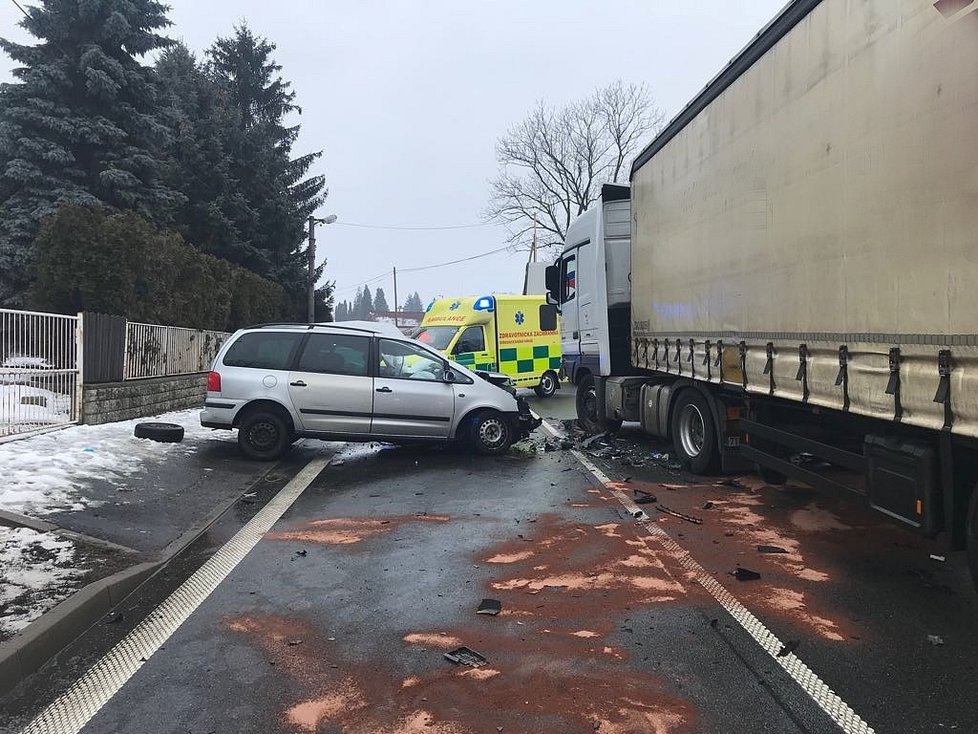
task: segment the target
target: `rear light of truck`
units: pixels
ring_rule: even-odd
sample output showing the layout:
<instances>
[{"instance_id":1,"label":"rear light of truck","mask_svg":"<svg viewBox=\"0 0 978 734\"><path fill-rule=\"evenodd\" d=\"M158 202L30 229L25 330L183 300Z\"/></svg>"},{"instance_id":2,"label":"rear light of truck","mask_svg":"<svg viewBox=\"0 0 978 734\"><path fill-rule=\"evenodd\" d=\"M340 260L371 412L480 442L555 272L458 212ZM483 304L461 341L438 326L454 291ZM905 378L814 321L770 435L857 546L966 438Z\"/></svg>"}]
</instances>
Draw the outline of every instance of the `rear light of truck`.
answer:
<instances>
[{"instance_id":1,"label":"rear light of truck","mask_svg":"<svg viewBox=\"0 0 978 734\"><path fill-rule=\"evenodd\" d=\"M212 371L208 373L207 386L207 392L221 392L221 375L217 372Z\"/></svg>"}]
</instances>

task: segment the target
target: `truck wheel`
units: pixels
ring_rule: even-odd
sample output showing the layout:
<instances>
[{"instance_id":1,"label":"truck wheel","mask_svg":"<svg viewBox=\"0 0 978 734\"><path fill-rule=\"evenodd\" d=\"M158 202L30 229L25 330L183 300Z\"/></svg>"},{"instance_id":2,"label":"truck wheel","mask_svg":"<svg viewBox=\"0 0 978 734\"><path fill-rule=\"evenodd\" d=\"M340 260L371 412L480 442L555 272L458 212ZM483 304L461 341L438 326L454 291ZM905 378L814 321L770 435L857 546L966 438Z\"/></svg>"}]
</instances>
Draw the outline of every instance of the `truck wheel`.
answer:
<instances>
[{"instance_id":1,"label":"truck wheel","mask_svg":"<svg viewBox=\"0 0 978 734\"><path fill-rule=\"evenodd\" d=\"M512 443L514 433L510 421L504 416L495 411L486 411L479 414L471 423L470 441L478 453L486 455L498 455L506 452Z\"/></svg>"},{"instance_id":2,"label":"truck wheel","mask_svg":"<svg viewBox=\"0 0 978 734\"><path fill-rule=\"evenodd\" d=\"M272 461L281 458L291 446L293 434L281 416L272 411L264 410L257 410L245 416L241 421L238 432L238 443L244 454L252 459L262 461Z\"/></svg>"},{"instance_id":3,"label":"truck wheel","mask_svg":"<svg viewBox=\"0 0 978 734\"><path fill-rule=\"evenodd\" d=\"M685 390L677 397L672 418L672 434L676 458L685 467L695 473L705 474L715 470L719 457L716 432L711 412L705 398L696 390Z\"/></svg>"},{"instance_id":4,"label":"truck wheel","mask_svg":"<svg viewBox=\"0 0 978 734\"><path fill-rule=\"evenodd\" d=\"M966 549L969 567L975 584L978 587L978 486L972 492L966 521L967 525L966 536Z\"/></svg>"},{"instance_id":5,"label":"truck wheel","mask_svg":"<svg viewBox=\"0 0 978 734\"><path fill-rule=\"evenodd\" d=\"M615 432L622 426L622 420L599 420L597 407L597 393L593 375L586 375L579 383L576 395L576 409L579 425L590 433L599 433L608 431Z\"/></svg>"},{"instance_id":6,"label":"truck wheel","mask_svg":"<svg viewBox=\"0 0 978 734\"><path fill-rule=\"evenodd\" d=\"M553 396L556 392L558 388L558 382L556 374L551 371L547 371L542 375L540 384L533 388L538 397L543 398L547 398Z\"/></svg>"}]
</instances>

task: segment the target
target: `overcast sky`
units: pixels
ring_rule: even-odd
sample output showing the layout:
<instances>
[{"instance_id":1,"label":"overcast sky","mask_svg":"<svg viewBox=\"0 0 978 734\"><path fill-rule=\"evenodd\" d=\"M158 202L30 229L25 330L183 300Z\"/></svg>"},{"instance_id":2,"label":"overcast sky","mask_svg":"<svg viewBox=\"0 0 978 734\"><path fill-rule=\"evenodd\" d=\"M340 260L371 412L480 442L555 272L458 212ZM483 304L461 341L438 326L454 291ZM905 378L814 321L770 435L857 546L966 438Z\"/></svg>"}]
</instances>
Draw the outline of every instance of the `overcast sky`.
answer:
<instances>
[{"instance_id":1,"label":"overcast sky","mask_svg":"<svg viewBox=\"0 0 978 734\"><path fill-rule=\"evenodd\" d=\"M647 84L659 108L670 118L783 6L785 0L605 0L601 3L570 0L484 2L449 0L327 2L312 0L171 0L172 35L200 52L244 18L254 31L277 44L276 56L303 109L299 150L324 150L316 171L326 173L330 195L320 214L336 213L339 222L318 231L319 252L329 260L325 276L336 281L338 299L351 299L358 284L387 273L370 285L382 285L392 303L390 270L433 264L486 252L505 244L505 229L499 226L420 232L357 228L349 224L419 227L479 224L487 202L488 182L496 172L495 139L522 119L538 98L561 105L617 80ZM425 301L435 296L520 291L526 253L503 253L463 264L398 276L398 296L417 289ZM15 26L21 14L11 0L0 0L0 35L23 42L28 36ZM0 80L10 80L11 61L0 52Z\"/></svg>"}]
</instances>

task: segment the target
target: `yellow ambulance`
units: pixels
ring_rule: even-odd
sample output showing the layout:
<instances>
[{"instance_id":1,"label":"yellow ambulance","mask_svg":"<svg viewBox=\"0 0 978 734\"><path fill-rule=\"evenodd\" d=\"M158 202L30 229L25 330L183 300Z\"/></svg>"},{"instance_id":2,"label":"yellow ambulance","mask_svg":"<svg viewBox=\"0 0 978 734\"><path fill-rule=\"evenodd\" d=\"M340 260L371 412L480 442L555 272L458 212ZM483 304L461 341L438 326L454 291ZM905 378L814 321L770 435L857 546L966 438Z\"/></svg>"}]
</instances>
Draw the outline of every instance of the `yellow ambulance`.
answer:
<instances>
[{"instance_id":1,"label":"yellow ambulance","mask_svg":"<svg viewBox=\"0 0 978 734\"><path fill-rule=\"evenodd\" d=\"M516 388L533 388L541 398L552 396L559 387L558 373L561 366L560 334L556 307L547 303L544 295L489 295L478 297L439 298L429 305L419 328L412 336L447 355L460 364L474 370L495 371L509 376Z\"/></svg>"}]
</instances>

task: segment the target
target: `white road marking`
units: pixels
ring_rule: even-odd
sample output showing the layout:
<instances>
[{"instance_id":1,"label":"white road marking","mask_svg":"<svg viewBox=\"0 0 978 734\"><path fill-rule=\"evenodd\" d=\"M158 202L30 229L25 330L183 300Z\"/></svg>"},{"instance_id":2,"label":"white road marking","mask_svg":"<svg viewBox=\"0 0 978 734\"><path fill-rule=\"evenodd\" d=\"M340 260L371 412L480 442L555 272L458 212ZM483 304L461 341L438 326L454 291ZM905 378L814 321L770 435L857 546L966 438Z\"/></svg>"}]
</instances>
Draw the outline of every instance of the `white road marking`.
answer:
<instances>
[{"instance_id":1,"label":"white road marking","mask_svg":"<svg viewBox=\"0 0 978 734\"><path fill-rule=\"evenodd\" d=\"M22 734L77 734L190 616L246 556L320 473L332 457L327 456L313 459L265 506L191 576L65 692L43 711L23 730Z\"/></svg>"},{"instance_id":2,"label":"white road marking","mask_svg":"<svg viewBox=\"0 0 978 734\"><path fill-rule=\"evenodd\" d=\"M571 453L604 487L610 491L636 520L657 542L674 555L685 569L693 574L696 580L760 646L815 702L847 734L872 734L875 730L833 691L803 662L793 652L779 657L778 653L784 648L783 642L775 635L691 556L689 552L678 543L656 523L650 522L642 510L623 492L612 486L612 480L579 451L572 448ZM542 426L555 438L566 438L563 434L544 420Z\"/></svg>"}]
</instances>

